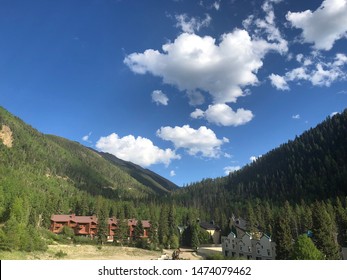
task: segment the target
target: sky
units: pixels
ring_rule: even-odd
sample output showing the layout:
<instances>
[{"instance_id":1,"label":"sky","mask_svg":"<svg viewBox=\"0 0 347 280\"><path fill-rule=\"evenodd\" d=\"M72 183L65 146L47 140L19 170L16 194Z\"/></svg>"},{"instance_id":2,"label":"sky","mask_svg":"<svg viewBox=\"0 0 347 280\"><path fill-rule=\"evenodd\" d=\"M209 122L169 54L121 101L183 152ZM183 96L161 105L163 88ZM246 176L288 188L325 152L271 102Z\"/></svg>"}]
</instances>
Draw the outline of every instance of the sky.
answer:
<instances>
[{"instance_id":1,"label":"sky","mask_svg":"<svg viewBox=\"0 0 347 280\"><path fill-rule=\"evenodd\" d=\"M181 186L204 179L224 176L253 162L267 152L290 140L334 114L347 108L347 0L271 0L257 1L235 0L167 0L163 1L145 0L0 0L0 105L43 133L61 136L98 150L111 153L122 159L136 163L157 173Z\"/></svg>"}]
</instances>

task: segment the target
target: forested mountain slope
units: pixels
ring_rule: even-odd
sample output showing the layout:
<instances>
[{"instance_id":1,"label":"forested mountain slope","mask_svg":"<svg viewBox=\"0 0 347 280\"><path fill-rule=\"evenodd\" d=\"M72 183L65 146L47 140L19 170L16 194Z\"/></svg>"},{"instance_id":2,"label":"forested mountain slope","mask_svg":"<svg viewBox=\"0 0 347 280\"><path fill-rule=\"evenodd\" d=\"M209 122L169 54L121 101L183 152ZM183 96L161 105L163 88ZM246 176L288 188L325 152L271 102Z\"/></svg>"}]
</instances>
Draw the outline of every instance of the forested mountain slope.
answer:
<instances>
[{"instance_id":1,"label":"forested mountain slope","mask_svg":"<svg viewBox=\"0 0 347 280\"><path fill-rule=\"evenodd\" d=\"M24 198L27 207L28 215L33 215L33 220L38 219L39 213L48 222L51 214L60 212L65 213L71 212L89 214L95 213L96 201L98 197L118 202L154 201L177 186L147 171L152 181L145 185L136 179L135 173L141 168L133 169L131 174L115 161L111 162L109 158L78 143L59 137L51 135L44 135L0 107L0 220L6 221L10 214L10 210L16 198ZM142 171L138 177L144 176Z\"/></svg>"},{"instance_id":2,"label":"forested mountain slope","mask_svg":"<svg viewBox=\"0 0 347 280\"><path fill-rule=\"evenodd\" d=\"M181 189L175 193L176 199L186 205L193 204L211 210L217 205L226 207L241 205L250 200L258 199L276 204L280 204L287 200L293 204L302 200L309 202L342 196L346 196L347 192L347 109L343 112L332 117L328 117L325 121L285 144L267 153L252 163L233 173L228 176L214 179L208 179L189 185L186 189Z\"/></svg>"},{"instance_id":3,"label":"forested mountain slope","mask_svg":"<svg viewBox=\"0 0 347 280\"><path fill-rule=\"evenodd\" d=\"M130 162L122 160L111 154L101 152L97 152L99 154L110 162L126 172L135 179L144 185L152 189L157 192L161 192L166 193L170 191L178 189L178 186L172 182L148 169L145 169L140 166Z\"/></svg>"},{"instance_id":4,"label":"forested mountain slope","mask_svg":"<svg viewBox=\"0 0 347 280\"><path fill-rule=\"evenodd\" d=\"M280 146L261 157L252 164L247 166L240 171L230 174L227 183L227 187L235 198L242 199L251 197L255 198L275 200L280 202L285 200L296 202L302 199L308 201L321 200L338 196L345 196L347 193L347 109L342 113L328 118L323 122L314 128L310 129L294 140Z\"/></svg>"}]
</instances>

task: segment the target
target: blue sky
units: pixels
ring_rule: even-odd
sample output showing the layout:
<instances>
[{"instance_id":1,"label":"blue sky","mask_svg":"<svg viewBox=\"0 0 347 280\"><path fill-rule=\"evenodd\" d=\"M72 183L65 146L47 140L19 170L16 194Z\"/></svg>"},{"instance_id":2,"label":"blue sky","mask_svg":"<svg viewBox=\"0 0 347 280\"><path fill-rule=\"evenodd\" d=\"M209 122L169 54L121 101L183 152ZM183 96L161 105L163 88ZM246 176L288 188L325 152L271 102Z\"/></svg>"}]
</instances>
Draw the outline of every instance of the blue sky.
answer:
<instances>
[{"instance_id":1,"label":"blue sky","mask_svg":"<svg viewBox=\"0 0 347 280\"><path fill-rule=\"evenodd\" d=\"M42 132L62 136L99 150L106 151L150 169L180 185L208 178L222 176L245 165L265 153L316 125L330 115L343 110L347 104L347 16L347 0L306 1L272 0L256 1L234 0L199 1L171 0L162 1L72 0L47 1L0 0L0 105Z\"/></svg>"}]
</instances>

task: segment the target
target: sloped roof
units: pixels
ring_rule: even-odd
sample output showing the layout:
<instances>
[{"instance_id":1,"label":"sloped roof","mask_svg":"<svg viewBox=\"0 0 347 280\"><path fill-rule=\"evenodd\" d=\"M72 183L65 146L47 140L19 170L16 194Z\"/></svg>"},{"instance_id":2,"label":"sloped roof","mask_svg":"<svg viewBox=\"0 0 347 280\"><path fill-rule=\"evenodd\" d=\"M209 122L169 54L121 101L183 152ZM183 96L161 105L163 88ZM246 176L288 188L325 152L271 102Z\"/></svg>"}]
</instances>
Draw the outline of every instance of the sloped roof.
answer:
<instances>
[{"instance_id":1,"label":"sloped roof","mask_svg":"<svg viewBox=\"0 0 347 280\"><path fill-rule=\"evenodd\" d=\"M73 222L83 224L89 223L93 223L97 224L98 223L98 219L95 215L91 216L76 216L75 214L65 215L57 215L53 214L51 217L51 221L56 222ZM116 217L112 217L108 219L108 224L112 224L117 225L119 221L119 219L114 218ZM148 220L142 220L142 224L143 228L150 228L151 226L150 221ZM128 219L128 226L136 226L138 221L135 219Z\"/></svg>"},{"instance_id":2,"label":"sloped roof","mask_svg":"<svg viewBox=\"0 0 347 280\"><path fill-rule=\"evenodd\" d=\"M213 222L209 222L203 221L199 223L200 227L206 230L220 230L220 228L217 224L216 226Z\"/></svg>"},{"instance_id":3,"label":"sloped roof","mask_svg":"<svg viewBox=\"0 0 347 280\"><path fill-rule=\"evenodd\" d=\"M70 214L72 215L52 215L51 217L51 221L60 222L65 222L72 221L76 223L83 223L83 224L92 222L93 223L97 223L98 220L96 216L77 216L74 214Z\"/></svg>"}]
</instances>

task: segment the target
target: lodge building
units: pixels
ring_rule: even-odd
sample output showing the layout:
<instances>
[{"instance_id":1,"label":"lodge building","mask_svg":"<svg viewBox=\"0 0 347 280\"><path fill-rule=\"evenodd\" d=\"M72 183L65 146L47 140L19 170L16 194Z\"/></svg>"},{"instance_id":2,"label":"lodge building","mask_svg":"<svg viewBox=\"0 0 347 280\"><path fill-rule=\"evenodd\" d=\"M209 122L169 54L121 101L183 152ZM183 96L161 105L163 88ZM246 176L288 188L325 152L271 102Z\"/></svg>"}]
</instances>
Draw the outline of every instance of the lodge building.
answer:
<instances>
[{"instance_id":1,"label":"lodge building","mask_svg":"<svg viewBox=\"0 0 347 280\"><path fill-rule=\"evenodd\" d=\"M88 236L93 239L97 233L98 219L95 215L91 216L76 216L75 214L65 215L57 215L53 214L51 217L50 231L57 234L62 232L64 226L68 227L73 229L75 235L84 236ZM114 239L115 233L118 228L119 219L114 218L116 217L112 217L108 219L108 227L107 240L111 243ZM131 238L134 234L134 229L138 222L136 219L127 219L128 229L128 238ZM141 237L146 238L149 236L149 230L151 226L149 220L142 220L143 233Z\"/></svg>"}]
</instances>

